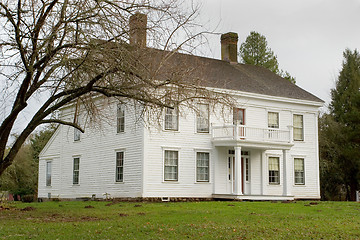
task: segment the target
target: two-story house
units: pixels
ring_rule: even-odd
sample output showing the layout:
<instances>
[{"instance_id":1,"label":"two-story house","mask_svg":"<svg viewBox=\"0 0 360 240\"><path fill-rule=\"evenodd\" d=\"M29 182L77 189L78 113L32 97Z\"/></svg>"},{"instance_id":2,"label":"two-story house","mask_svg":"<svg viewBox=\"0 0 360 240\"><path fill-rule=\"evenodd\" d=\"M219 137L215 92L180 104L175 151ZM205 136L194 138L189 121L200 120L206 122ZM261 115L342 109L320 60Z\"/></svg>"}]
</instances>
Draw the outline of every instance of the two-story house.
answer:
<instances>
[{"instance_id":1,"label":"two-story house","mask_svg":"<svg viewBox=\"0 0 360 240\"><path fill-rule=\"evenodd\" d=\"M59 126L54 134L40 155L38 198L64 198L68 199L85 197L142 198L159 198L166 200L173 198L213 198L263 200L320 199L318 141L318 109L323 105L323 101L265 68L237 63L237 34L229 33L221 36L222 60L180 54L176 55L177 62L183 60L191 63L212 90L230 94L236 101L235 107L220 107L199 100L196 110L181 105L176 108L168 108L162 113L160 124L146 124L139 120L139 109L132 103L124 104L111 99L108 110L110 118L102 125L101 129L89 127L82 133L68 126ZM61 114L64 119L74 118L74 107L70 105L62 109Z\"/></svg>"}]
</instances>

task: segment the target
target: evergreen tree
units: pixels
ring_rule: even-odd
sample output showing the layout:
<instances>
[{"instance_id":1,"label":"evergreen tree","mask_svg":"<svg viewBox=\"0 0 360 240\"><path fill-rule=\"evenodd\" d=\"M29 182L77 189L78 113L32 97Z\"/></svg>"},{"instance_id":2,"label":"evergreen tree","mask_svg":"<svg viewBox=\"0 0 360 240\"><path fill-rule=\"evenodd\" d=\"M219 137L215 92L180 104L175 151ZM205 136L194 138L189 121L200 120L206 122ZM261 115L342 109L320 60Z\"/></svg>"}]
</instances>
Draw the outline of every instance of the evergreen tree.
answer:
<instances>
[{"instance_id":1,"label":"evergreen tree","mask_svg":"<svg viewBox=\"0 0 360 240\"><path fill-rule=\"evenodd\" d=\"M358 191L360 176L360 56L358 50L352 51L347 48L344 52L344 58L341 70L335 88L331 90L331 97L332 99L329 108L330 112L329 115L336 124L336 129L329 129L326 131L337 131L329 137L333 145L336 145L336 153L333 157L333 162L336 163L337 169L345 187L347 195L347 199L351 200L355 200L356 189Z\"/></svg>"},{"instance_id":2,"label":"evergreen tree","mask_svg":"<svg viewBox=\"0 0 360 240\"><path fill-rule=\"evenodd\" d=\"M288 72L279 69L279 64L277 60L277 57L268 45L266 38L258 32L252 31L245 41L241 44L239 54L243 64L248 64L253 65L262 66L266 68L284 78L289 80L290 82L295 83L295 78L291 76Z\"/></svg>"}]
</instances>

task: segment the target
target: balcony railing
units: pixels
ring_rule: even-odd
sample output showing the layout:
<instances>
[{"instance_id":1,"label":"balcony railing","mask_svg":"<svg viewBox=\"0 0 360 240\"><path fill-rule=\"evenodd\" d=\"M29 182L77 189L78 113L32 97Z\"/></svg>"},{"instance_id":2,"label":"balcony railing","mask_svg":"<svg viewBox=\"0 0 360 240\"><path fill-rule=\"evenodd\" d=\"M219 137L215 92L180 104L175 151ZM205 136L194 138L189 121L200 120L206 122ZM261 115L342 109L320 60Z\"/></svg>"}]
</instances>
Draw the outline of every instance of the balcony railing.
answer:
<instances>
[{"instance_id":1,"label":"balcony railing","mask_svg":"<svg viewBox=\"0 0 360 240\"><path fill-rule=\"evenodd\" d=\"M226 125L222 126L212 126L212 137L214 141L228 140L245 141L268 142L290 143L291 135L290 131L274 129L268 129L248 127L243 125Z\"/></svg>"}]
</instances>

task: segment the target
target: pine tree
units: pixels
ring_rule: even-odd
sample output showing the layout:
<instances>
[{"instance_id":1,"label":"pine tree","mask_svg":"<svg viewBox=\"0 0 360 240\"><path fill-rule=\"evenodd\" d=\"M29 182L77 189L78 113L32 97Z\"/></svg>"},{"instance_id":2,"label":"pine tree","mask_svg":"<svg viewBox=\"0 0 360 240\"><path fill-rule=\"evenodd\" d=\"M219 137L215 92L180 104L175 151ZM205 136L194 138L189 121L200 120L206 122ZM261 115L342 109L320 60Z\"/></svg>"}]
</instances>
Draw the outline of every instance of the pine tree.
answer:
<instances>
[{"instance_id":1,"label":"pine tree","mask_svg":"<svg viewBox=\"0 0 360 240\"><path fill-rule=\"evenodd\" d=\"M333 134L331 141L338 146L337 148L339 152L336 155L336 159L334 159L337 164L337 169L342 176L347 192L347 198L351 200L355 200L356 189L358 191L360 176L360 56L358 50L352 51L347 48L344 52L344 58L341 70L335 88L331 90L331 97L332 99L329 108L330 112L329 114L338 125L339 127L338 134ZM339 137L340 135L344 137Z\"/></svg>"},{"instance_id":2,"label":"pine tree","mask_svg":"<svg viewBox=\"0 0 360 240\"><path fill-rule=\"evenodd\" d=\"M252 31L245 41L241 44L240 48L239 55L242 61L242 63L247 64L253 65L262 66L266 68L284 78L289 80L290 82L295 83L295 78L291 76L288 72L279 69L279 64L277 60L277 57L268 45L266 37L257 32Z\"/></svg>"}]
</instances>

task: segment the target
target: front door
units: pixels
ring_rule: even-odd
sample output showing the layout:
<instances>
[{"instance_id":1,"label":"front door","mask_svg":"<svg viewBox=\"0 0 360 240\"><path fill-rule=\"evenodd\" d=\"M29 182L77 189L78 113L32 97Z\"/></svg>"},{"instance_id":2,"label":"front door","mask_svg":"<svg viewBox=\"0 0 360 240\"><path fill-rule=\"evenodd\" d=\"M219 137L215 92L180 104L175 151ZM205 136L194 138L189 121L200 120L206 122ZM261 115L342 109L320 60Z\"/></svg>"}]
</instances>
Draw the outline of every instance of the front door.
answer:
<instances>
[{"instance_id":1,"label":"front door","mask_svg":"<svg viewBox=\"0 0 360 240\"><path fill-rule=\"evenodd\" d=\"M250 194L250 182L251 178L250 173L250 161L249 152L247 151L242 151L241 155L241 168L242 176L241 185L242 193L246 195ZM227 180L228 184L227 189L229 194L234 194L235 190L235 170L234 165L235 167L235 161L234 150L229 150L229 153L227 159L227 165L228 169L227 176Z\"/></svg>"}]
</instances>

